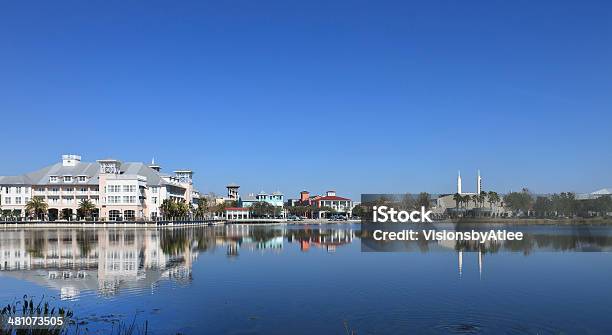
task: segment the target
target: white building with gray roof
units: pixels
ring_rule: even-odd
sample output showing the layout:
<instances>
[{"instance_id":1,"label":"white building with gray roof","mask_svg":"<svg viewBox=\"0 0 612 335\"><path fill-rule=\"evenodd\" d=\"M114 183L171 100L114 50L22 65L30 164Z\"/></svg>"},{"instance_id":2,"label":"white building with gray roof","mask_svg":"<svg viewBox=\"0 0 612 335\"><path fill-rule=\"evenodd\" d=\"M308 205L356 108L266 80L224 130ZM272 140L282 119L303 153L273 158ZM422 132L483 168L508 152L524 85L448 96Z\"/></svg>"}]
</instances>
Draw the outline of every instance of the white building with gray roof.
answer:
<instances>
[{"instance_id":1,"label":"white building with gray roof","mask_svg":"<svg viewBox=\"0 0 612 335\"><path fill-rule=\"evenodd\" d=\"M576 194L576 199L580 200L595 199L605 196L612 196L612 187L607 187L609 188L604 188L590 193Z\"/></svg>"},{"instance_id":2,"label":"white building with gray roof","mask_svg":"<svg viewBox=\"0 0 612 335\"><path fill-rule=\"evenodd\" d=\"M25 206L32 197L39 197L48 204L48 220L60 219L73 220L82 216L78 209L81 200L90 200L96 207L95 218L107 220L143 220L154 219L161 216L160 206L165 199L193 203L199 196L192 183L193 171L184 169L175 171L174 175L161 173L161 167L153 162L150 166L139 162L123 162L113 159L104 159L93 162L83 162L79 155L62 155L62 161L33 172L18 176L0 176L0 205L5 216L9 213L14 216L26 217Z\"/></svg>"}]
</instances>

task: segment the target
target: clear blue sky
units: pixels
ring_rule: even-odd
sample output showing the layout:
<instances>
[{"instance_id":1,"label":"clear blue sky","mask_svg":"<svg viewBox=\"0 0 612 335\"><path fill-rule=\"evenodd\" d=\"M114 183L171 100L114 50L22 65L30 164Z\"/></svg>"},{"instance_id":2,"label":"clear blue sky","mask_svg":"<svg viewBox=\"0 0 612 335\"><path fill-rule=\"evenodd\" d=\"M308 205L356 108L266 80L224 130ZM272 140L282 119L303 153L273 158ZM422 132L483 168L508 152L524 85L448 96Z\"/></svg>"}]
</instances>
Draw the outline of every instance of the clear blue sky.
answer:
<instances>
[{"instance_id":1,"label":"clear blue sky","mask_svg":"<svg viewBox=\"0 0 612 335\"><path fill-rule=\"evenodd\" d=\"M20 174L54 163L62 153L77 153L89 161L109 156L126 161L149 161L153 156L165 169L190 168L195 171L196 184L203 192L222 192L229 181L241 184L243 193L280 190L292 198L303 188L320 193L329 188L356 198L361 192L453 192L457 169L463 172L465 189L472 192L476 168L482 169L485 188L502 192L527 186L535 192L586 191L612 186L612 6L609 1L349 1L247 1L76 1L4 2L0 7L0 112L2 157L0 175Z\"/></svg>"}]
</instances>

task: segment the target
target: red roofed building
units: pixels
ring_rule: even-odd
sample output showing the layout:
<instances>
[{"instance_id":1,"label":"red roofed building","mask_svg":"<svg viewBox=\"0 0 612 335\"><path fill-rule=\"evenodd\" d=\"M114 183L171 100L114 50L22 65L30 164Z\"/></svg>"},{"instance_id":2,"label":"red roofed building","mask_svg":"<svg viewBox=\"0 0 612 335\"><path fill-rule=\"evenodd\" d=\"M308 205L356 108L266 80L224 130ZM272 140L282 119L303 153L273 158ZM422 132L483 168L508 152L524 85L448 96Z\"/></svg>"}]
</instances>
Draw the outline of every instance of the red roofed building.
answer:
<instances>
[{"instance_id":1,"label":"red roofed building","mask_svg":"<svg viewBox=\"0 0 612 335\"><path fill-rule=\"evenodd\" d=\"M327 191L325 195L312 195L307 191L302 191L300 194L300 198L289 202L289 206L304 206L312 208L303 213L298 214L310 218L320 218L329 217L330 212L351 218L354 205L351 199L337 196L335 191ZM329 210L331 207L332 211Z\"/></svg>"},{"instance_id":2,"label":"red roofed building","mask_svg":"<svg viewBox=\"0 0 612 335\"><path fill-rule=\"evenodd\" d=\"M332 208L335 212L342 213L346 213L350 215L353 208L353 203L351 199L346 198L337 196L335 191L327 191L325 196L319 197L313 201L314 205L319 208L323 207L327 207Z\"/></svg>"}]
</instances>

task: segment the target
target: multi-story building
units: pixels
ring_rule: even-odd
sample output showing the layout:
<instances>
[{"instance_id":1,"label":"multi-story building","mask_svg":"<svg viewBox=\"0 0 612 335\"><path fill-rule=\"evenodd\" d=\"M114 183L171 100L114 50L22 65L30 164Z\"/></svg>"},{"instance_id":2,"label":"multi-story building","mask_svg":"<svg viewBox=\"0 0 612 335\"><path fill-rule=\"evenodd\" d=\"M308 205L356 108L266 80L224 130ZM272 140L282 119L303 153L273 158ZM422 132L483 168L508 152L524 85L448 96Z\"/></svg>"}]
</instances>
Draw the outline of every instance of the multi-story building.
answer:
<instances>
[{"instance_id":1,"label":"multi-story building","mask_svg":"<svg viewBox=\"0 0 612 335\"><path fill-rule=\"evenodd\" d=\"M325 195L312 195L307 191L305 190L300 193L300 199L292 200L287 204L290 206L305 206L314 208L305 216L312 218L320 218L325 217L329 214L327 209L332 209L336 214L340 214L348 217L352 216L352 211L355 205L351 199L338 196L334 190L327 191Z\"/></svg>"},{"instance_id":2,"label":"multi-story building","mask_svg":"<svg viewBox=\"0 0 612 335\"><path fill-rule=\"evenodd\" d=\"M350 216L352 212L353 207L353 203L351 199L346 198L337 196L335 191L327 191L325 196L317 197L314 201L315 206L319 208L326 207L330 208L339 213L345 213Z\"/></svg>"},{"instance_id":3,"label":"multi-story building","mask_svg":"<svg viewBox=\"0 0 612 335\"><path fill-rule=\"evenodd\" d=\"M266 192L262 191L256 195L254 194L250 194L244 197L240 197L238 202L240 207L250 207L253 203L260 202L265 202L275 207L283 207L284 203L284 196L282 192L276 191L271 194L267 194Z\"/></svg>"},{"instance_id":4,"label":"multi-story building","mask_svg":"<svg viewBox=\"0 0 612 335\"><path fill-rule=\"evenodd\" d=\"M161 167L153 163L149 165L137 162L124 163L114 159L104 159L93 162L82 162L79 155L63 155L61 162L21 176L0 176L0 203L3 211L10 211L21 217L26 217L25 205L34 197L42 198L48 205L48 220L75 219L83 216L79 211L80 201L87 199L97 207L92 216L98 219L113 220L137 220L154 219L161 216L160 206L165 199L193 203L199 196L192 183L193 172L189 170L176 170L173 175L161 173Z\"/></svg>"}]
</instances>

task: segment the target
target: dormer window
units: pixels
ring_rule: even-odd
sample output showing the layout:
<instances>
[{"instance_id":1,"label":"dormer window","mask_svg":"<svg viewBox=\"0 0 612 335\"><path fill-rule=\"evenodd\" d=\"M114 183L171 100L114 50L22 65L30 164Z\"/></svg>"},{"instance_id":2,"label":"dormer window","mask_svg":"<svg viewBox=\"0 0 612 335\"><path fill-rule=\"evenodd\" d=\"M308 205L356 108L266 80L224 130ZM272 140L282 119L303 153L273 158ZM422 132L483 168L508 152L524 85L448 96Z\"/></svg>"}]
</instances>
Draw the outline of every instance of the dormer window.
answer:
<instances>
[{"instance_id":1,"label":"dormer window","mask_svg":"<svg viewBox=\"0 0 612 335\"><path fill-rule=\"evenodd\" d=\"M58 182L58 177L56 176L50 176L49 178L49 182L54 183Z\"/></svg>"},{"instance_id":2,"label":"dormer window","mask_svg":"<svg viewBox=\"0 0 612 335\"><path fill-rule=\"evenodd\" d=\"M72 176L64 176L63 179L64 182L68 183L72 182L73 178L72 180Z\"/></svg>"},{"instance_id":3,"label":"dormer window","mask_svg":"<svg viewBox=\"0 0 612 335\"><path fill-rule=\"evenodd\" d=\"M87 177L85 176L78 176L77 179L78 177L78 182L86 182Z\"/></svg>"}]
</instances>

